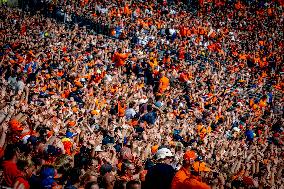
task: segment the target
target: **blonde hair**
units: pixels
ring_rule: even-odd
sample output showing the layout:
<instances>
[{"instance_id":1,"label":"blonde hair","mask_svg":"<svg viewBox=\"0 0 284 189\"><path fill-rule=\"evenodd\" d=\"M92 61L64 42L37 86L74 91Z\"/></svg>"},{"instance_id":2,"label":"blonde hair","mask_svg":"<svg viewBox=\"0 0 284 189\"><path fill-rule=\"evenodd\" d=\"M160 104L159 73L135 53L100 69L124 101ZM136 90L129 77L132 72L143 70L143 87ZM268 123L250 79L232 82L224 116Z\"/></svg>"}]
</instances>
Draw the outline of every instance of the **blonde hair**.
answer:
<instances>
[{"instance_id":1,"label":"blonde hair","mask_svg":"<svg viewBox=\"0 0 284 189\"><path fill-rule=\"evenodd\" d=\"M71 160L69 156L64 154L63 154L59 156L56 160L54 165L56 169L58 169L63 166L69 164L70 164Z\"/></svg>"}]
</instances>

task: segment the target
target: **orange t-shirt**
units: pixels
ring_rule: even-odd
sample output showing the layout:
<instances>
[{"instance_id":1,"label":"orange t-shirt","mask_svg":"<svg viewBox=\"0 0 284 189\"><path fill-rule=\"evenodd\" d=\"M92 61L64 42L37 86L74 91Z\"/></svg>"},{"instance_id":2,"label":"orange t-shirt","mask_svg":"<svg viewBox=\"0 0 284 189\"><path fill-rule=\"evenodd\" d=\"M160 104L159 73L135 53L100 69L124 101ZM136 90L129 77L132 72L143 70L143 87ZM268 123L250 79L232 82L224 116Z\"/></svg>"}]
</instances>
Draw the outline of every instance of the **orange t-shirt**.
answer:
<instances>
[{"instance_id":1,"label":"orange t-shirt","mask_svg":"<svg viewBox=\"0 0 284 189\"><path fill-rule=\"evenodd\" d=\"M123 117L125 114L126 108L126 104L123 105L125 106L121 106L120 102L119 104L118 102L118 115L119 117Z\"/></svg>"},{"instance_id":2,"label":"orange t-shirt","mask_svg":"<svg viewBox=\"0 0 284 189\"><path fill-rule=\"evenodd\" d=\"M162 91L166 90L169 85L169 83L170 83L168 78L164 76L160 79L160 88Z\"/></svg>"},{"instance_id":3,"label":"orange t-shirt","mask_svg":"<svg viewBox=\"0 0 284 189\"><path fill-rule=\"evenodd\" d=\"M239 58L242 60L246 60L247 59L247 55L243 54L239 55Z\"/></svg>"},{"instance_id":4,"label":"orange t-shirt","mask_svg":"<svg viewBox=\"0 0 284 189\"><path fill-rule=\"evenodd\" d=\"M126 53L120 53L122 54L118 53L115 53L114 57L114 61L115 61L117 66L123 66L125 63L126 58L127 60L128 54Z\"/></svg>"},{"instance_id":5,"label":"orange t-shirt","mask_svg":"<svg viewBox=\"0 0 284 189\"><path fill-rule=\"evenodd\" d=\"M210 189L211 187L207 185L207 184L200 181L202 179L197 178L199 177L191 176L191 178L188 178L184 181L182 186L181 189L189 189L187 188L194 189Z\"/></svg>"},{"instance_id":6,"label":"orange t-shirt","mask_svg":"<svg viewBox=\"0 0 284 189\"><path fill-rule=\"evenodd\" d=\"M126 4L124 8L124 14L130 15L131 13L128 5Z\"/></svg>"},{"instance_id":7,"label":"orange t-shirt","mask_svg":"<svg viewBox=\"0 0 284 189\"><path fill-rule=\"evenodd\" d=\"M175 174L175 175L172 181L171 188L172 189L180 189L182 186L184 181L188 178L190 178L190 172L183 167Z\"/></svg>"}]
</instances>

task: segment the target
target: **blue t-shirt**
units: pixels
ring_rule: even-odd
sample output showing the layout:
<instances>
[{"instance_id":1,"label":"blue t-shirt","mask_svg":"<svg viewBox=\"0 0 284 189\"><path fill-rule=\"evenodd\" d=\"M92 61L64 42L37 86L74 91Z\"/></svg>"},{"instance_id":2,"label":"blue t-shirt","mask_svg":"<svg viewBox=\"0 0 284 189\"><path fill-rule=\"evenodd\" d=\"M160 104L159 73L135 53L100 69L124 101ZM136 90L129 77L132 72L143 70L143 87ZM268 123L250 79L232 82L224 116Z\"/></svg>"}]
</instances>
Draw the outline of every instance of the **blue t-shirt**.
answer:
<instances>
[{"instance_id":1,"label":"blue t-shirt","mask_svg":"<svg viewBox=\"0 0 284 189\"><path fill-rule=\"evenodd\" d=\"M154 112L150 112L146 114L142 117L142 120L147 122L149 124L155 124L155 122L157 118L157 113L153 111Z\"/></svg>"}]
</instances>

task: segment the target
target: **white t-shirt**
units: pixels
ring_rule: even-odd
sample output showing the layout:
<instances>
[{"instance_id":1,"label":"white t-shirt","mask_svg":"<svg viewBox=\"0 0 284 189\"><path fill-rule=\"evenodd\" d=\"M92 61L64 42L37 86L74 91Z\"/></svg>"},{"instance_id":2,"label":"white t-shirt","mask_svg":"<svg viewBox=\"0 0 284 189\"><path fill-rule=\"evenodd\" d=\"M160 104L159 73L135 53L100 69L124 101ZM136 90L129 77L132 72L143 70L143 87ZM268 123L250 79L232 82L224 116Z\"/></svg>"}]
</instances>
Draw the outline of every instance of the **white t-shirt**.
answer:
<instances>
[{"instance_id":1,"label":"white t-shirt","mask_svg":"<svg viewBox=\"0 0 284 189\"><path fill-rule=\"evenodd\" d=\"M136 113L134 109L132 108L128 108L130 109L127 109L125 113L126 119L130 119L134 117Z\"/></svg>"},{"instance_id":2,"label":"white t-shirt","mask_svg":"<svg viewBox=\"0 0 284 189\"><path fill-rule=\"evenodd\" d=\"M17 82L16 86L17 90L22 91L23 90L25 86L24 82L20 80L20 81Z\"/></svg>"},{"instance_id":3,"label":"white t-shirt","mask_svg":"<svg viewBox=\"0 0 284 189\"><path fill-rule=\"evenodd\" d=\"M169 29L169 32L172 36L175 32L176 33L175 29Z\"/></svg>"}]
</instances>

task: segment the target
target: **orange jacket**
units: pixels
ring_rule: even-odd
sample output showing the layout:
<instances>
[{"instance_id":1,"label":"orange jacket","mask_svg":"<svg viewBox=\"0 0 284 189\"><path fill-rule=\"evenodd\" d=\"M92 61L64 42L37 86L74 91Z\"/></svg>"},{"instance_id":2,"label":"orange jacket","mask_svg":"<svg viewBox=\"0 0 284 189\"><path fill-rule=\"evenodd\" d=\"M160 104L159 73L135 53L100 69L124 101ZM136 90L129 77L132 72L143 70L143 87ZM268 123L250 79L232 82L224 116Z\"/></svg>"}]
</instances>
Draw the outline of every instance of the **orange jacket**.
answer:
<instances>
[{"instance_id":1,"label":"orange jacket","mask_svg":"<svg viewBox=\"0 0 284 189\"><path fill-rule=\"evenodd\" d=\"M211 187L205 183L202 182L201 179L195 176L191 176L191 177L186 179L183 183L181 189L210 189Z\"/></svg>"},{"instance_id":2,"label":"orange jacket","mask_svg":"<svg viewBox=\"0 0 284 189\"><path fill-rule=\"evenodd\" d=\"M186 168L182 167L175 175L172 181L171 188L172 189L178 189L182 188L183 184L184 181L188 178L190 178L190 173Z\"/></svg>"}]
</instances>

